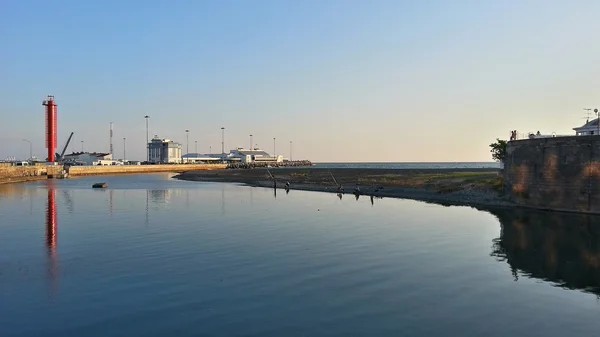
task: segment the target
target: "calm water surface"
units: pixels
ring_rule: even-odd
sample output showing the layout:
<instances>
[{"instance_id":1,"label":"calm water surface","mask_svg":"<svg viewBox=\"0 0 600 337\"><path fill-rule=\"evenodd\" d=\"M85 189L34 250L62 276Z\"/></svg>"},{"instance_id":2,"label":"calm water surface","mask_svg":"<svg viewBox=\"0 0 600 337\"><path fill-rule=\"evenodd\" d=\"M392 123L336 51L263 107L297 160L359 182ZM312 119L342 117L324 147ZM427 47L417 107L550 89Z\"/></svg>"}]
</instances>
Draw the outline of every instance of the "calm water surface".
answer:
<instances>
[{"instance_id":1,"label":"calm water surface","mask_svg":"<svg viewBox=\"0 0 600 337\"><path fill-rule=\"evenodd\" d=\"M0 186L0 336L548 336L599 336L600 320L600 224L596 218L516 211L493 214L464 207L445 207L407 200L358 198L313 192L277 191L226 184L175 181L165 174L58 180ZM91 183L106 180L108 190L92 190Z\"/></svg>"}]
</instances>

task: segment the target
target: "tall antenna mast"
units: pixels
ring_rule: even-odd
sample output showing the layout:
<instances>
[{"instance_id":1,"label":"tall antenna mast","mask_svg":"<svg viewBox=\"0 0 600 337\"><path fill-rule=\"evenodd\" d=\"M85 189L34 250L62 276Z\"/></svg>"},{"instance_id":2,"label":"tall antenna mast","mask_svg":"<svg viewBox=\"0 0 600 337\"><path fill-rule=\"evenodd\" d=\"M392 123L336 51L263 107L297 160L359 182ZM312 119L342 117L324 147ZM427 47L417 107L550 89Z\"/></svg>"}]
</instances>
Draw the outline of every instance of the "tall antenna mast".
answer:
<instances>
[{"instance_id":1,"label":"tall antenna mast","mask_svg":"<svg viewBox=\"0 0 600 337\"><path fill-rule=\"evenodd\" d=\"M587 122L585 123L589 123L589 121L591 114L591 110L593 109L589 108L585 108L582 110L587 111Z\"/></svg>"},{"instance_id":2,"label":"tall antenna mast","mask_svg":"<svg viewBox=\"0 0 600 337\"><path fill-rule=\"evenodd\" d=\"M110 122L110 149L109 151L112 157L113 154L113 122Z\"/></svg>"}]
</instances>

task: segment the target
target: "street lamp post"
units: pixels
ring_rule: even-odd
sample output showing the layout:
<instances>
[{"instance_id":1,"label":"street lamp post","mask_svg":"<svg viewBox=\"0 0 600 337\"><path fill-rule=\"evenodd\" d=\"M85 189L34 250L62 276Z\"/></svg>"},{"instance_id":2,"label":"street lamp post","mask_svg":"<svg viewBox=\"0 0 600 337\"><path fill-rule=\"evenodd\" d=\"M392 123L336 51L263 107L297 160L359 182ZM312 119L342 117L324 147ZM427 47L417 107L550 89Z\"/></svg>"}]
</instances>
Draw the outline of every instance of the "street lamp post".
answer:
<instances>
[{"instance_id":1,"label":"street lamp post","mask_svg":"<svg viewBox=\"0 0 600 337\"><path fill-rule=\"evenodd\" d=\"M185 130L186 134L186 150L188 158L185 159L187 159L186 162L189 161L189 130L187 129Z\"/></svg>"},{"instance_id":2,"label":"street lamp post","mask_svg":"<svg viewBox=\"0 0 600 337\"><path fill-rule=\"evenodd\" d=\"M198 150L197 145L198 145L198 141L196 139L195 144L195 153L198 154Z\"/></svg>"},{"instance_id":3,"label":"street lamp post","mask_svg":"<svg viewBox=\"0 0 600 337\"><path fill-rule=\"evenodd\" d=\"M147 115L143 117L146 119L146 135L147 157L147 161L145 162L149 162L149 147L148 130L148 124L150 116Z\"/></svg>"},{"instance_id":4,"label":"street lamp post","mask_svg":"<svg viewBox=\"0 0 600 337\"><path fill-rule=\"evenodd\" d=\"M252 139L253 135L251 133L250 136L250 150L253 150L253 137Z\"/></svg>"},{"instance_id":5,"label":"street lamp post","mask_svg":"<svg viewBox=\"0 0 600 337\"><path fill-rule=\"evenodd\" d=\"M81 144L81 150L83 154L84 151L84 142L82 139Z\"/></svg>"},{"instance_id":6,"label":"street lamp post","mask_svg":"<svg viewBox=\"0 0 600 337\"><path fill-rule=\"evenodd\" d=\"M29 159L32 159L32 142L26 139L21 139L24 141L29 143Z\"/></svg>"},{"instance_id":7,"label":"street lamp post","mask_svg":"<svg viewBox=\"0 0 600 337\"><path fill-rule=\"evenodd\" d=\"M111 157L113 154L113 122L109 122L110 127L109 132L109 150Z\"/></svg>"},{"instance_id":8,"label":"street lamp post","mask_svg":"<svg viewBox=\"0 0 600 337\"><path fill-rule=\"evenodd\" d=\"M210 144L209 149L209 155L212 155L212 147Z\"/></svg>"},{"instance_id":9,"label":"street lamp post","mask_svg":"<svg viewBox=\"0 0 600 337\"><path fill-rule=\"evenodd\" d=\"M123 149L123 160L125 163L126 157L126 139L124 136L123 141L124 146Z\"/></svg>"},{"instance_id":10,"label":"street lamp post","mask_svg":"<svg viewBox=\"0 0 600 337\"><path fill-rule=\"evenodd\" d=\"M224 149L224 132L225 128L223 127L221 127L222 133L222 156L223 160L225 156Z\"/></svg>"},{"instance_id":11,"label":"street lamp post","mask_svg":"<svg viewBox=\"0 0 600 337\"><path fill-rule=\"evenodd\" d=\"M274 150L273 152L275 160L276 158L276 149L275 145L276 139L274 136L273 141Z\"/></svg>"},{"instance_id":12,"label":"street lamp post","mask_svg":"<svg viewBox=\"0 0 600 337\"><path fill-rule=\"evenodd\" d=\"M292 156L292 141L290 140L290 161L293 161Z\"/></svg>"}]
</instances>

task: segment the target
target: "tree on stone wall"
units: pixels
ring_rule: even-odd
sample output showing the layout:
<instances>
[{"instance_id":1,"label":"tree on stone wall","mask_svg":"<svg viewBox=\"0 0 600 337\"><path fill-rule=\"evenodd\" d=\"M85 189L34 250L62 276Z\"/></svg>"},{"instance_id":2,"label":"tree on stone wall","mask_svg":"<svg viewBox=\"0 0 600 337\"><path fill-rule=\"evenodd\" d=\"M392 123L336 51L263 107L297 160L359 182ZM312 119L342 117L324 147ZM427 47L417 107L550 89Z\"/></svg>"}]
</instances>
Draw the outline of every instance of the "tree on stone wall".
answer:
<instances>
[{"instance_id":1,"label":"tree on stone wall","mask_svg":"<svg viewBox=\"0 0 600 337\"><path fill-rule=\"evenodd\" d=\"M499 161L501 162L505 160L506 154L507 141L498 139L496 140L498 141L489 145L491 148L492 157L495 161Z\"/></svg>"}]
</instances>

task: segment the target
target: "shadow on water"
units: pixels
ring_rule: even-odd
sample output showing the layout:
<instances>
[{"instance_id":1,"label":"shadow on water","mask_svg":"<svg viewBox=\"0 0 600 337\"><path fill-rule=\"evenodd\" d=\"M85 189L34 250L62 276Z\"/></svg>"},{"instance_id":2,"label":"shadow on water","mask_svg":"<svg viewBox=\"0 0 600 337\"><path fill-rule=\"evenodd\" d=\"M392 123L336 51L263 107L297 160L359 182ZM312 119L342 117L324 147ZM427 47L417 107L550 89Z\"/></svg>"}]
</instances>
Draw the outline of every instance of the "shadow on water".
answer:
<instances>
[{"instance_id":1,"label":"shadow on water","mask_svg":"<svg viewBox=\"0 0 600 337\"><path fill-rule=\"evenodd\" d=\"M163 189L160 190L152 189L150 190L149 191L150 195L150 199L153 204L163 204L169 202L170 197L169 190Z\"/></svg>"},{"instance_id":2,"label":"shadow on water","mask_svg":"<svg viewBox=\"0 0 600 337\"><path fill-rule=\"evenodd\" d=\"M113 215L113 191L111 188L109 191L109 215L111 219Z\"/></svg>"},{"instance_id":3,"label":"shadow on water","mask_svg":"<svg viewBox=\"0 0 600 337\"><path fill-rule=\"evenodd\" d=\"M221 215L224 216L225 214L225 192L224 194L225 189L225 185L222 185L221 188Z\"/></svg>"},{"instance_id":4,"label":"shadow on water","mask_svg":"<svg viewBox=\"0 0 600 337\"><path fill-rule=\"evenodd\" d=\"M600 217L596 216L542 212L523 210L503 210L490 212L499 218L501 229L499 238L493 240L491 256L502 262L507 262L511 268L514 280L518 281L519 275L532 278L543 279L561 288L579 290L600 296Z\"/></svg>"},{"instance_id":5,"label":"shadow on water","mask_svg":"<svg viewBox=\"0 0 600 337\"><path fill-rule=\"evenodd\" d=\"M146 190L146 197L145 214L145 223L146 227L148 226L149 222L149 195L150 191L148 190Z\"/></svg>"},{"instance_id":6,"label":"shadow on water","mask_svg":"<svg viewBox=\"0 0 600 337\"><path fill-rule=\"evenodd\" d=\"M62 190L62 192L65 202L68 211L71 215L74 211L74 205L71 197L68 190Z\"/></svg>"}]
</instances>

